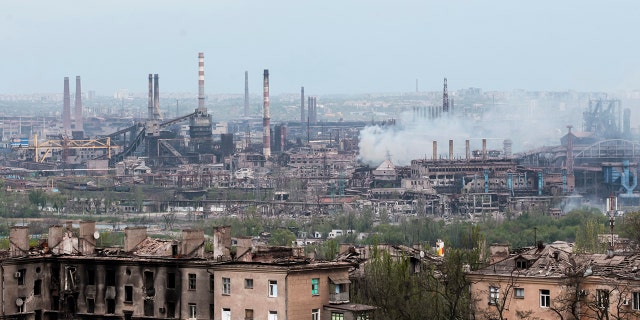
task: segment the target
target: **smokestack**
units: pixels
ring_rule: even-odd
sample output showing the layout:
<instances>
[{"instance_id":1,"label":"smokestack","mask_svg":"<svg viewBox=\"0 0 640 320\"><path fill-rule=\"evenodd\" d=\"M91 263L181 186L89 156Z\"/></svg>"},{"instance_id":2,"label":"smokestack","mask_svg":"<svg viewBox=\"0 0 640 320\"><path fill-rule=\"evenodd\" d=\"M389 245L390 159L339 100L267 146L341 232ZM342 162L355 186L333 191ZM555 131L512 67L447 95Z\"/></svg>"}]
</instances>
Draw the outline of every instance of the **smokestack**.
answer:
<instances>
[{"instance_id":1,"label":"smokestack","mask_svg":"<svg viewBox=\"0 0 640 320\"><path fill-rule=\"evenodd\" d=\"M64 82L63 105L63 130L65 135L71 135L71 121L70 100L69 81L69 77L64 77Z\"/></svg>"},{"instance_id":2,"label":"smokestack","mask_svg":"<svg viewBox=\"0 0 640 320\"><path fill-rule=\"evenodd\" d=\"M151 74L149 74L149 82L148 87L149 85L148 100L148 119L152 119L153 117L153 110L154 106L153 99L154 99L153 94L153 75Z\"/></svg>"},{"instance_id":3,"label":"smokestack","mask_svg":"<svg viewBox=\"0 0 640 320\"><path fill-rule=\"evenodd\" d=\"M263 154L266 159L270 158L271 153L270 142L270 114L269 91L269 73L268 69L265 69L263 79Z\"/></svg>"},{"instance_id":4,"label":"smokestack","mask_svg":"<svg viewBox=\"0 0 640 320\"><path fill-rule=\"evenodd\" d=\"M568 128L567 141L567 174L572 175L573 173L573 146L572 135L571 131L572 127L573 126L569 125L566 127Z\"/></svg>"},{"instance_id":5,"label":"smokestack","mask_svg":"<svg viewBox=\"0 0 640 320\"><path fill-rule=\"evenodd\" d=\"M443 98L442 112L447 113L449 112L449 100L447 84L447 78L444 78Z\"/></svg>"},{"instance_id":6,"label":"smokestack","mask_svg":"<svg viewBox=\"0 0 640 320\"><path fill-rule=\"evenodd\" d=\"M80 76L76 76L76 81L75 104L75 130L78 131L83 131L82 104L81 91L81 80Z\"/></svg>"},{"instance_id":7,"label":"smokestack","mask_svg":"<svg viewBox=\"0 0 640 320\"><path fill-rule=\"evenodd\" d=\"M245 117L248 117L249 115L249 94L248 75L248 71L245 71L245 84L244 103L244 113Z\"/></svg>"},{"instance_id":8,"label":"smokestack","mask_svg":"<svg viewBox=\"0 0 640 320\"><path fill-rule=\"evenodd\" d=\"M433 159L434 161L437 160L437 141L433 141Z\"/></svg>"},{"instance_id":9,"label":"smokestack","mask_svg":"<svg viewBox=\"0 0 640 320\"><path fill-rule=\"evenodd\" d=\"M453 148L454 147L453 144L453 140L449 140L449 159L450 161L453 160L454 153Z\"/></svg>"},{"instance_id":10,"label":"smokestack","mask_svg":"<svg viewBox=\"0 0 640 320\"><path fill-rule=\"evenodd\" d=\"M487 158L487 142L486 138L483 138L482 141L482 159L484 162Z\"/></svg>"},{"instance_id":11,"label":"smokestack","mask_svg":"<svg viewBox=\"0 0 640 320\"><path fill-rule=\"evenodd\" d=\"M305 122L305 113L304 96L304 88L302 85L301 90L301 112L300 117L301 115L300 122L303 123Z\"/></svg>"},{"instance_id":12,"label":"smokestack","mask_svg":"<svg viewBox=\"0 0 640 320\"><path fill-rule=\"evenodd\" d=\"M160 115L159 110L160 110L159 101L159 79L158 74L154 74L154 96L153 119L160 119Z\"/></svg>"},{"instance_id":13,"label":"smokestack","mask_svg":"<svg viewBox=\"0 0 640 320\"><path fill-rule=\"evenodd\" d=\"M470 160L470 142L469 140L465 140L465 152L466 160Z\"/></svg>"},{"instance_id":14,"label":"smokestack","mask_svg":"<svg viewBox=\"0 0 640 320\"><path fill-rule=\"evenodd\" d=\"M198 86L199 90L198 99L198 108L201 112L205 107L205 103L204 84L204 55L201 51L198 55L198 61L199 59L198 68Z\"/></svg>"},{"instance_id":15,"label":"smokestack","mask_svg":"<svg viewBox=\"0 0 640 320\"><path fill-rule=\"evenodd\" d=\"M312 123L313 123L313 97L309 96L308 99L307 104L307 120L309 124Z\"/></svg>"}]
</instances>

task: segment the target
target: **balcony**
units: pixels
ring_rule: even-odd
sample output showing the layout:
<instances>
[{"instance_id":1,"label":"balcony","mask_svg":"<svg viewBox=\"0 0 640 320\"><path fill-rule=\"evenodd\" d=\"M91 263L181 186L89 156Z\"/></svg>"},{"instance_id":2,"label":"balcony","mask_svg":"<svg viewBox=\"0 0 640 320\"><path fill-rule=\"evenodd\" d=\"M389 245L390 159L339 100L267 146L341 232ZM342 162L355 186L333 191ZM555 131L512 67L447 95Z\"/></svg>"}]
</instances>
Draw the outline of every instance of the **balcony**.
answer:
<instances>
[{"instance_id":1,"label":"balcony","mask_svg":"<svg viewBox=\"0 0 640 320\"><path fill-rule=\"evenodd\" d=\"M349 292L341 292L339 293L330 293L329 300L329 304L334 304L349 303Z\"/></svg>"}]
</instances>

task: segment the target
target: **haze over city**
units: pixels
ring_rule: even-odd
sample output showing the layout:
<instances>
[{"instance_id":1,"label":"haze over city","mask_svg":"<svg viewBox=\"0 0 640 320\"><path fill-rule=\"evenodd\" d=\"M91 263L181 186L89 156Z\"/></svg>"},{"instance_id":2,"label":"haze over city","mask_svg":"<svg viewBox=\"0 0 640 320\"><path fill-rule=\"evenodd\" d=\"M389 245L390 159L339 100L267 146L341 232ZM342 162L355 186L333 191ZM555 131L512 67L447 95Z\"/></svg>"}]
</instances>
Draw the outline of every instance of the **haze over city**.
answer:
<instances>
[{"instance_id":1,"label":"haze over city","mask_svg":"<svg viewBox=\"0 0 640 320\"><path fill-rule=\"evenodd\" d=\"M415 91L417 78L420 91L440 90L443 76L452 79L450 88L482 87L486 90L507 90L511 89L601 91L632 90L639 88L640 69L636 58L639 47L635 34L640 28L637 18L640 8L638 1L537 1L533 2L495 1L338 1L304 2L287 0L271 2L249 1L110 1L26 2L9 0L0 5L0 32L2 71L0 94L47 92L62 92L62 77L81 75L86 89L101 95L111 95L120 89L144 93L147 73L160 73L164 92L195 92L194 62L197 52L205 52L207 59L207 94L242 92L244 71L249 71L251 92L260 92L260 75L263 69L271 69L272 94L296 92L301 85L318 94Z\"/></svg>"}]
</instances>

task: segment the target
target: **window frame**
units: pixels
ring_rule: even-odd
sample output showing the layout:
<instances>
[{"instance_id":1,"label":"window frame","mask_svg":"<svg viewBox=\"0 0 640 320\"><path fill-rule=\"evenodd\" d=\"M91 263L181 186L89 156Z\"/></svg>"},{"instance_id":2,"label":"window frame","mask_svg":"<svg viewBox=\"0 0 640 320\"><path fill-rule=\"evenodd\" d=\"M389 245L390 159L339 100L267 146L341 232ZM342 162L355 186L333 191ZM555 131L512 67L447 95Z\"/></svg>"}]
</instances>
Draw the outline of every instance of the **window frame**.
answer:
<instances>
[{"instance_id":1,"label":"window frame","mask_svg":"<svg viewBox=\"0 0 640 320\"><path fill-rule=\"evenodd\" d=\"M515 287L517 288L514 288L514 298L519 299L524 299L525 295L525 293L524 288L519 287Z\"/></svg>"},{"instance_id":2,"label":"window frame","mask_svg":"<svg viewBox=\"0 0 640 320\"><path fill-rule=\"evenodd\" d=\"M314 320L318 320L322 319L320 317L320 309L318 308L316 309L312 309L311 316L313 317L310 319Z\"/></svg>"},{"instance_id":3,"label":"window frame","mask_svg":"<svg viewBox=\"0 0 640 320\"><path fill-rule=\"evenodd\" d=\"M193 319L197 319L197 307L196 303L188 303L188 306L189 318Z\"/></svg>"},{"instance_id":4,"label":"window frame","mask_svg":"<svg viewBox=\"0 0 640 320\"><path fill-rule=\"evenodd\" d=\"M276 311L271 310L269 311L268 312L268 320L277 320L278 318L278 312Z\"/></svg>"},{"instance_id":5,"label":"window frame","mask_svg":"<svg viewBox=\"0 0 640 320\"><path fill-rule=\"evenodd\" d=\"M278 284L277 280L268 280L268 296L271 297L277 297L278 295Z\"/></svg>"},{"instance_id":6,"label":"window frame","mask_svg":"<svg viewBox=\"0 0 640 320\"><path fill-rule=\"evenodd\" d=\"M331 320L344 320L344 313L342 312L338 312L332 311L331 314Z\"/></svg>"},{"instance_id":7,"label":"window frame","mask_svg":"<svg viewBox=\"0 0 640 320\"><path fill-rule=\"evenodd\" d=\"M320 279L318 278L312 278L311 281L311 292L312 296L318 296L319 294L319 285Z\"/></svg>"},{"instance_id":8,"label":"window frame","mask_svg":"<svg viewBox=\"0 0 640 320\"><path fill-rule=\"evenodd\" d=\"M253 278L245 278L244 281L244 288L247 289L253 289L254 287L254 283Z\"/></svg>"},{"instance_id":9,"label":"window frame","mask_svg":"<svg viewBox=\"0 0 640 320\"><path fill-rule=\"evenodd\" d=\"M640 292L632 292L632 310L640 310Z\"/></svg>"},{"instance_id":10,"label":"window frame","mask_svg":"<svg viewBox=\"0 0 640 320\"><path fill-rule=\"evenodd\" d=\"M610 291L606 289L597 289L596 292L596 307L597 307L603 310L608 309L610 305Z\"/></svg>"},{"instance_id":11,"label":"window frame","mask_svg":"<svg viewBox=\"0 0 640 320\"><path fill-rule=\"evenodd\" d=\"M194 273L189 273L188 276L188 290L197 290L197 275Z\"/></svg>"},{"instance_id":12,"label":"window frame","mask_svg":"<svg viewBox=\"0 0 640 320\"><path fill-rule=\"evenodd\" d=\"M497 305L498 301L500 297L500 289L499 287L491 286L489 288L489 302L487 302L491 305Z\"/></svg>"},{"instance_id":13,"label":"window frame","mask_svg":"<svg viewBox=\"0 0 640 320\"><path fill-rule=\"evenodd\" d=\"M226 277L223 277L222 280L222 295L230 295L231 293L231 279Z\"/></svg>"},{"instance_id":14,"label":"window frame","mask_svg":"<svg viewBox=\"0 0 640 320\"><path fill-rule=\"evenodd\" d=\"M128 304L133 303L133 285L125 285L124 288L125 293L124 295L123 302Z\"/></svg>"},{"instance_id":15,"label":"window frame","mask_svg":"<svg viewBox=\"0 0 640 320\"><path fill-rule=\"evenodd\" d=\"M540 307L543 308L550 308L551 301L550 294L550 290L548 289L540 289L539 292L539 299Z\"/></svg>"}]
</instances>

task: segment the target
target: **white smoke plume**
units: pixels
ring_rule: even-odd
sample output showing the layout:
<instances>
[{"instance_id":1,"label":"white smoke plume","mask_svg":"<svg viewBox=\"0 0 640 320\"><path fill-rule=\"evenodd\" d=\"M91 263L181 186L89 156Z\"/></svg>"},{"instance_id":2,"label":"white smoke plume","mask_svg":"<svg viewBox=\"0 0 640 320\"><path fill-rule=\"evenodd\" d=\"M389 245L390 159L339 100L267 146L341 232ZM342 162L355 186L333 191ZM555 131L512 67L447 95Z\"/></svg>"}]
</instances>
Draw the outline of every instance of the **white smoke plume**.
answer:
<instances>
[{"instance_id":1,"label":"white smoke plume","mask_svg":"<svg viewBox=\"0 0 640 320\"><path fill-rule=\"evenodd\" d=\"M482 150L482 139L487 139L487 150L499 150L504 153L504 140L508 139L512 140L512 153L523 152L544 146L559 145L561 137L567 133L567 125L573 125L575 131L581 127L583 106L577 104L573 110L568 110L565 103L553 102L542 106L535 99L524 103L507 103L489 108L481 106L468 107L451 114L444 113L437 119L418 118L412 110L401 114L395 125L380 126L376 125L366 127L360 132L359 157L361 162L376 166L389 157L395 165L409 165L412 159L433 159L433 141L437 141L437 159L449 159L449 139L454 141L453 159L462 159L466 157L465 140L470 140L470 150Z\"/></svg>"}]
</instances>

